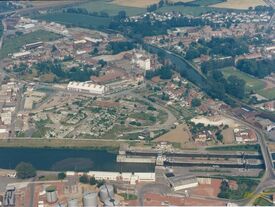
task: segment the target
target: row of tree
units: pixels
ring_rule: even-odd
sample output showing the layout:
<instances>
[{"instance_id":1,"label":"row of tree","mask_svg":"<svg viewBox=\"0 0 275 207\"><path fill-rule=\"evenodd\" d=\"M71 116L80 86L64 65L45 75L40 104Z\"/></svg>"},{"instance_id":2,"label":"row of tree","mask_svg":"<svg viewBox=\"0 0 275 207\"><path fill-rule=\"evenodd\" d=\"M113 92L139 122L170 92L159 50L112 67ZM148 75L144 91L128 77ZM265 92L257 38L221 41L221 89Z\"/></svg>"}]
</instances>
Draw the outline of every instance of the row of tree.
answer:
<instances>
[{"instance_id":1,"label":"row of tree","mask_svg":"<svg viewBox=\"0 0 275 207\"><path fill-rule=\"evenodd\" d=\"M259 78L263 78L269 75L273 72L275 72L275 66L274 68L275 63L275 59L263 59L259 60L253 59L243 59L238 61L236 67L240 70L244 72Z\"/></svg>"}]
</instances>

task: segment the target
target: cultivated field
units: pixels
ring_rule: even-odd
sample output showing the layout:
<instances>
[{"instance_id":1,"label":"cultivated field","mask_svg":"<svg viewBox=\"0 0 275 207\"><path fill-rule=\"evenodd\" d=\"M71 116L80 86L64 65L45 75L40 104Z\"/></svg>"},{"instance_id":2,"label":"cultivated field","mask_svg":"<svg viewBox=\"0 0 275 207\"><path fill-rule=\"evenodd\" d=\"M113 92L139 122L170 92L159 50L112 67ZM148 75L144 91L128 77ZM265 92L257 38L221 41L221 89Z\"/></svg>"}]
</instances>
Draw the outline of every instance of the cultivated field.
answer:
<instances>
[{"instance_id":1,"label":"cultivated field","mask_svg":"<svg viewBox=\"0 0 275 207\"><path fill-rule=\"evenodd\" d=\"M238 77L239 78L243 79L246 83L246 88L248 92L251 90L257 91L262 90L265 88L265 82L252 76L236 69L232 67L230 67L222 70L222 72L226 78L231 75L234 75Z\"/></svg>"},{"instance_id":2,"label":"cultivated field","mask_svg":"<svg viewBox=\"0 0 275 207\"><path fill-rule=\"evenodd\" d=\"M178 2L183 2L184 3L194 1L192 0L170 0L168 1L173 3Z\"/></svg>"},{"instance_id":3,"label":"cultivated field","mask_svg":"<svg viewBox=\"0 0 275 207\"><path fill-rule=\"evenodd\" d=\"M114 0L112 3L117 5L129 7L146 8L150 5L157 3L159 3L159 0ZM188 1L190 0L186 0Z\"/></svg>"},{"instance_id":4,"label":"cultivated field","mask_svg":"<svg viewBox=\"0 0 275 207\"><path fill-rule=\"evenodd\" d=\"M212 7L221 8L240 9L248 9L250 7L254 7L260 5L266 5L264 1L265 0L227 0L226 2L215 4L217 5L212 5Z\"/></svg>"},{"instance_id":5,"label":"cultivated field","mask_svg":"<svg viewBox=\"0 0 275 207\"><path fill-rule=\"evenodd\" d=\"M119 11L123 11L122 10L126 11L127 15L132 16L146 12L146 6L145 8L141 7L127 6L121 5L123 4L118 4L119 2L123 3L124 2L128 2L128 4L134 4L134 2L140 2L138 1L133 0L131 1L125 1L120 0L120 1L117 0L113 2L108 0L98 0L94 1L89 1L88 3L84 3L79 6L79 7L84 8L91 12L100 12L102 11L107 13L111 16L117 15ZM147 2L154 1L152 0L142 0L143 2ZM115 2L117 1L118 3Z\"/></svg>"}]
</instances>

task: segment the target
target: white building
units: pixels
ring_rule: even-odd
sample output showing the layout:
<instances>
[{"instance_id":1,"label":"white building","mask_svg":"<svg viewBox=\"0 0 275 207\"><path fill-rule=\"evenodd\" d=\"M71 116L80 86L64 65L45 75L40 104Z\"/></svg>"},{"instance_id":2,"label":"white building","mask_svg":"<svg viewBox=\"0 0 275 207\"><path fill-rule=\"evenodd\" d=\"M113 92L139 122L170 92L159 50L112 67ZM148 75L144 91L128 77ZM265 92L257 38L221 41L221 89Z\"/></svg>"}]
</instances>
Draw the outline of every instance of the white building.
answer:
<instances>
[{"instance_id":1,"label":"white building","mask_svg":"<svg viewBox=\"0 0 275 207\"><path fill-rule=\"evenodd\" d=\"M106 87L102 85L93 84L89 82L69 82L69 84L67 86L67 90L79 92L83 92L88 93L101 95L105 93L106 91Z\"/></svg>"},{"instance_id":2,"label":"white building","mask_svg":"<svg viewBox=\"0 0 275 207\"><path fill-rule=\"evenodd\" d=\"M95 177L96 180L103 180L116 181L120 180L125 182L129 182L131 184L135 184L141 182L155 182L155 173L126 173L114 172L96 171L91 171L86 175L93 177Z\"/></svg>"}]
</instances>

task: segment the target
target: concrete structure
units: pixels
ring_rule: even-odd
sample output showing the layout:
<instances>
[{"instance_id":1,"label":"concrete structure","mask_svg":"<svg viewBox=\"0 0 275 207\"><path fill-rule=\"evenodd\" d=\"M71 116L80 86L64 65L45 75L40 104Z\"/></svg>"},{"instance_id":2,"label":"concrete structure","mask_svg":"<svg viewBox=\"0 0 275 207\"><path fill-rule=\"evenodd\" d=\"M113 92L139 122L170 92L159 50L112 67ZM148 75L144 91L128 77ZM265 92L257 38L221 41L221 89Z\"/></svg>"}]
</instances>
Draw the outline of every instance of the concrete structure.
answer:
<instances>
[{"instance_id":1,"label":"concrete structure","mask_svg":"<svg viewBox=\"0 0 275 207\"><path fill-rule=\"evenodd\" d=\"M145 70L150 70L151 68L151 63L150 58L142 57L136 61L137 65L141 68Z\"/></svg>"},{"instance_id":2,"label":"concrete structure","mask_svg":"<svg viewBox=\"0 0 275 207\"><path fill-rule=\"evenodd\" d=\"M106 91L106 87L102 85L93 84L89 82L69 82L69 84L67 86L67 90L79 92L89 93L94 94L101 95L105 93Z\"/></svg>"},{"instance_id":3,"label":"concrete structure","mask_svg":"<svg viewBox=\"0 0 275 207\"><path fill-rule=\"evenodd\" d=\"M88 193L84 193L83 200L83 207L89 207L93 206L94 207L98 205L97 198L98 198L98 194L95 192L86 192Z\"/></svg>"},{"instance_id":4,"label":"concrete structure","mask_svg":"<svg viewBox=\"0 0 275 207\"><path fill-rule=\"evenodd\" d=\"M15 58L21 58L28 57L31 53L28 51L24 51L22 52L14 53L12 57L13 58L17 59Z\"/></svg>"},{"instance_id":5,"label":"concrete structure","mask_svg":"<svg viewBox=\"0 0 275 207\"><path fill-rule=\"evenodd\" d=\"M190 188L197 187L199 184L198 179L196 177L192 176L188 176L186 177L182 176L178 176L176 177L169 177L168 180L173 190L176 191L182 190Z\"/></svg>"},{"instance_id":6,"label":"concrete structure","mask_svg":"<svg viewBox=\"0 0 275 207\"><path fill-rule=\"evenodd\" d=\"M101 201L104 202L107 200L115 198L114 197L114 189L113 185L105 184L101 186L100 189L99 196Z\"/></svg>"},{"instance_id":7,"label":"concrete structure","mask_svg":"<svg viewBox=\"0 0 275 207\"><path fill-rule=\"evenodd\" d=\"M77 199L72 199L68 201L68 207L78 207L79 206L78 201Z\"/></svg>"},{"instance_id":8,"label":"concrete structure","mask_svg":"<svg viewBox=\"0 0 275 207\"><path fill-rule=\"evenodd\" d=\"M47 202L51 204L57 202L58 198L57 197L56 188L54 186L50 186L46 188L46 198Z\"/></svg>"}]
</instances>

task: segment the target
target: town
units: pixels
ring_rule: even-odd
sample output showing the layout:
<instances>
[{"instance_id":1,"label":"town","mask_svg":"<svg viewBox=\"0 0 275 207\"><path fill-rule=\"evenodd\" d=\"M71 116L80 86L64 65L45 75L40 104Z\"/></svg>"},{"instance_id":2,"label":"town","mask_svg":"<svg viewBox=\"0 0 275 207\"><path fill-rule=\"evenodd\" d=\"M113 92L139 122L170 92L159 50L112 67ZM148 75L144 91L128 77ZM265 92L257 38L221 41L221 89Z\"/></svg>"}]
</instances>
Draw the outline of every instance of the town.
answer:
<instances>
[{"instance_id":1,"label":"town","mask_svg":"<svg viewBox=\"0 0 275 207\"><path fill-rule=\"evenodd\" d=\"M234 0L153 0L132 2L128 0L76 1L45 2L19 1L0 2L1 25L0 30L0 164L0 198L0 206L69 206L226 206L275 205L275 173L274 169L275 149L275 41L274 1L257 0L258 4L234 5Z\"/></svg>"}]
</instances>

